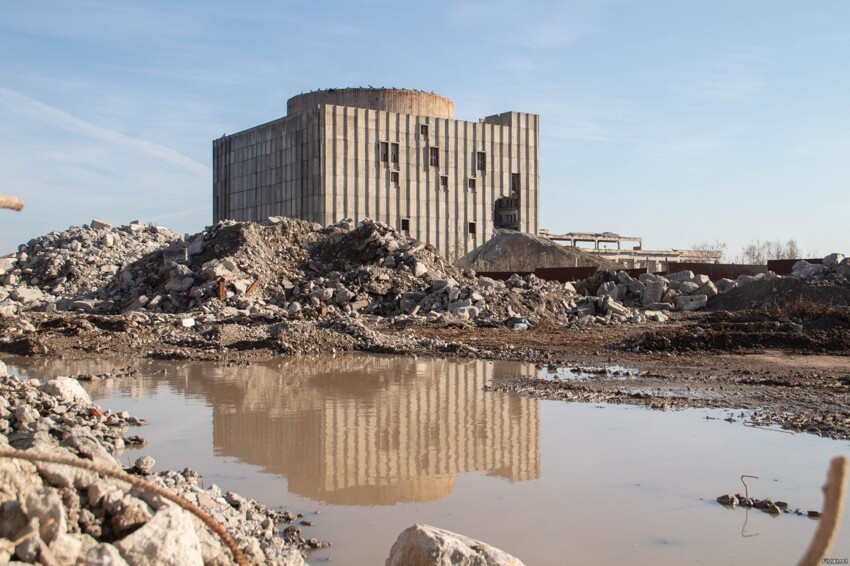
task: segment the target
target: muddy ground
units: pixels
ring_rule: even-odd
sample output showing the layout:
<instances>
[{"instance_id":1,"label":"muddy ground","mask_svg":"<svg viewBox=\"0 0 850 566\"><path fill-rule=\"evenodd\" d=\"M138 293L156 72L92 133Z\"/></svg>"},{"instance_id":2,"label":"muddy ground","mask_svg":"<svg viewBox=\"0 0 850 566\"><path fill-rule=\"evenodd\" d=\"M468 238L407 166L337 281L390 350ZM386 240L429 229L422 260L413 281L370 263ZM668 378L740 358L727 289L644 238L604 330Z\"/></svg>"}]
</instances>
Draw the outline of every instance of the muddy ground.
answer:
<instances>
[{"instance_id":1,"label":"muddy ground","mask_svg":"<svg viewBox=\"0 0 850 566\"><path fill-rule=\"evenodd\" d=\"M159 359L212 360L224 363L243 363L275 356L354 350L407 355L428 355L528 361L551 370L539 376L517 375L493 383L490 388L539 398L583 402L626 403L667 410L694 407L734 409L734 418L753 426L771 426L840 439L850 439L850 313L846 310L799 304L791 307L734 312L678 313L668 324L593 326L581 330L543 321L529 330L514 330L503 325L480 327L469 322L391 325L384 319L356 322L344 319L333 323L292 322L266 318L221 320L185 328L179 316L141 324L121 316L60 313L32 313L28 319L36 331L18 332L11 322L0 322L0 352L23 355L82 358L98 355L128 355ZM583 368L577 373L557 376L557 367Z\"/></svg>"}]
</instances>

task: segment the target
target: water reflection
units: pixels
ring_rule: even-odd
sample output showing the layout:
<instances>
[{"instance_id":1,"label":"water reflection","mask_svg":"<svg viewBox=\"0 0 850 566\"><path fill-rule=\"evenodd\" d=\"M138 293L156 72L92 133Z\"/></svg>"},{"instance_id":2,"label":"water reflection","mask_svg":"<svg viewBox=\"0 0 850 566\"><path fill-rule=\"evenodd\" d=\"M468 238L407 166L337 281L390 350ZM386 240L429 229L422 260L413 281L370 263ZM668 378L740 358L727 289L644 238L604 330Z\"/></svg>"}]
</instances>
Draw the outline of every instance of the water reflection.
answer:
<instances>
[{"instance_id":1,"label":"water reflection","mask_svg":"<svg viewBox=\"0 0 850 566\"><path fill-rule=\"evenodd\" d=\"M273 473L288 477L289 491L331 504L381 505L443 498L452 491L457 473L484 472L513 481L536 479L540 476L538 400L484 392L482 387L493 378L495 370L534 373L532 365L348 355L340 357L311 357L233 368L201 364L139 364L143 378L100 381L88 388L96 399L113 395L118 391L135 396L148 396L158 387L171 387L187 395L202 397L212 408L214 445L217 455L234 457ZM100 373L109 370L108 366L57 361L56 372ZM37 373L50 376L50 367L41 366Z\"/></svg>"}]
</instances>

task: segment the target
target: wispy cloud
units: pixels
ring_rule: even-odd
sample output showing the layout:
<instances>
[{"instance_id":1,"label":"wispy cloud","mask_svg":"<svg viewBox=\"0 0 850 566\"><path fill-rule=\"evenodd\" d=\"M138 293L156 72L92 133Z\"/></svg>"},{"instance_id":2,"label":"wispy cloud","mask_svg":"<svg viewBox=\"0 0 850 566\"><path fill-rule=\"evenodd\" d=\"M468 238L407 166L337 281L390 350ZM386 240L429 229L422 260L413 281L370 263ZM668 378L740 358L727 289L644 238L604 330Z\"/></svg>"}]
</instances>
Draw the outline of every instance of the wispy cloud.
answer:
<instances>
[{"instance_id":1,"label":"wispy cloud","mask_svg":"<svg viewBox=\"0 0 850 566\"><path fill-rule=\"evenodd\" d=\"M178 152L162 145L128 136L122 133L87 122L61 110L33 99L4 87L0 87L0 102L19 112L24 112L42 121L48 121L67 130L80 134L84 134L112 144L116 144L151 156L194 173L209 174L209 167Z\"/></svg>"},{"instance_id":2,"label":"wispy cloud","mask_svg":"<svg viewBox=\"0 0 850 566\"><path fill-rule=\"evenodd\" d=\"M763 62L762 58L748 52L736 55L725 60L696 66L694 70L685 73L670 85L671 89L701 99L720 102L738 102L748 100L757 95L764 87L766 83L762 70Z\"/></svg>"},{"instance_id":3,"label":"wispy cloud","mask_svg":"<svg viewBox=\"0 0 850 566\"><path fill-rule=\"evenodd\" d=\"M556 0L541 0L533 2L519 3L512 0L498 0L486 2L479 0L460 0L452 3L445 15L447 25L474 30L477 36L482 31L497 35L499 42L534 48L548 48L559 47L573 43L595 30L595 23L601 8L608 2L598 0L564 2ZM540 17L544 12L547 17Z\"/></svg>"}]
</instances>

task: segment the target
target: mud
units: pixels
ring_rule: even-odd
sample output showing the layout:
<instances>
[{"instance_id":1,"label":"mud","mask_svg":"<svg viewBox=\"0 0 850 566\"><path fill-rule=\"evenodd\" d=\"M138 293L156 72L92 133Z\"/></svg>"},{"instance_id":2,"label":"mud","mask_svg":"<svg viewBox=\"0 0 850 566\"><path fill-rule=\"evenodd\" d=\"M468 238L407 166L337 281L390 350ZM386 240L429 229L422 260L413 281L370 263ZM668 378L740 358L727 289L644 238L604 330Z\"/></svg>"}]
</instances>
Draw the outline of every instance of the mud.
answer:
<instances>
[{"instance_id":1,"label":"mud","mask_svg":"<svg viewBox=\"0 0 850 566\"><path fill-rule=\"evenodd\" d=\"M265 317L226 319L185 328L179 317L165 315L144 325L123 317L78 313L31 313L30 322L36 330L19 334L3 327L0 352L32 356L83 358L104 354L161 359L207 360L241 364L270 357L355 351L534 362L540 369L583 366L599 370L586 379L578 380L521 374L492 383L491 388L540 398L595 403L625 403L669 410L696 407L726 408L735 411L733 418L754 426L771 426L840 439L850 439L850 318L846 311L830 307L819 310L765 309L727 313L679 313L667 324L630 326L620 325L571 328L545 320L527 330L514 330L503 325L479 327L468 321L415 324L378 318L366 322L347 319L325 322L288 321ZM616 375L606 369L614 366L631 369L631 375Z\"/></svg>"}]
</instances>

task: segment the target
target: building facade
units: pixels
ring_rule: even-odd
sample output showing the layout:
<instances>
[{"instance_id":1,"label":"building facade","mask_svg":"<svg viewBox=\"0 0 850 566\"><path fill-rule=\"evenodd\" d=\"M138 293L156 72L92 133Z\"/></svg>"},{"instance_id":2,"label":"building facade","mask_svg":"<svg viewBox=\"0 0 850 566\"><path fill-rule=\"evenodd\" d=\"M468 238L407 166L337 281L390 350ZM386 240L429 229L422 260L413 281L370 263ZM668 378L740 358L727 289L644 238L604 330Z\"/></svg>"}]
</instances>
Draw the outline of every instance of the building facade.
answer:
<instances>
[{"instance_id":1,"label":"building facade","mask_svg":"<svg viewBox=\"0 0 850 566\"><path fill-rule=\"evenodd\" d=\"M400 89L333 89L298 95L288 101L286 117L213 141L213 219L259 220L278 215L296 217L326 225L347 218L380 220L436 248L451 261L484 243L498 227L536 234L538 230L539 181L539 115L509 111L472 122L454 119L454 105L450 100L434 94Z\"/></svg>"}]
</instances>

